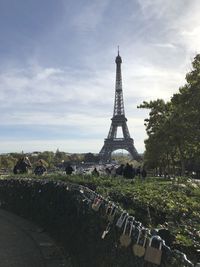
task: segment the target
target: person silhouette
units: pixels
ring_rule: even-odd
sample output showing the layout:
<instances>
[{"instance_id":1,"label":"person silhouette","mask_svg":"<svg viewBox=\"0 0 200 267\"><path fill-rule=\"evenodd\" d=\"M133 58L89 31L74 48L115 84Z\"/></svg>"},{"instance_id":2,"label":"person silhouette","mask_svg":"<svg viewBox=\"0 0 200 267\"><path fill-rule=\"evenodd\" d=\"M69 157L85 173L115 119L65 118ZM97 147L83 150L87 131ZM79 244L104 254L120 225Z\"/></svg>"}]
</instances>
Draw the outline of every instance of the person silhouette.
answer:
<instances>
[{"instance_id":1,"label":"person silhouette","mask_svg":"<svg viewBox=\"0 0 200 267\"><path fill-rule=\"evenodd\" d=\"M39 160L35 168L34 173L36 175L43 175L47 170L42 160Z\"/></svg>"},{"instance_id":2,"label":"person silhouette","mask_svg":"<svg viewBox=\"0 0 200 267\"><path fill-rule=\"evenodd\" d=\"M68 164L65 169L65 171L67 175L71 175L74 170L70 164Z\"/></svg>"},{"instance_id":3,"label":"person silhouette","mask_svg":"<svg viewBox=\"0 0 200 267\"><path fill-rule=\"evenodd\" d=\"M94 176L98 177L99 176L99 172L97 171L96 167L95 167L91 174Z\"/></svg>"},{"instance_id":4,"label":"person silhouette","mask_svg":"<svg viewBox=\"0 0 200 267\"><path fill-rule=\"evenodd\" d=\"M14 167L13 172L15 174L21 174L28 173L28 168L31 168L32 166L30 161L28 157L23 157L19 159Z\"/></svg>"}]
</instances>

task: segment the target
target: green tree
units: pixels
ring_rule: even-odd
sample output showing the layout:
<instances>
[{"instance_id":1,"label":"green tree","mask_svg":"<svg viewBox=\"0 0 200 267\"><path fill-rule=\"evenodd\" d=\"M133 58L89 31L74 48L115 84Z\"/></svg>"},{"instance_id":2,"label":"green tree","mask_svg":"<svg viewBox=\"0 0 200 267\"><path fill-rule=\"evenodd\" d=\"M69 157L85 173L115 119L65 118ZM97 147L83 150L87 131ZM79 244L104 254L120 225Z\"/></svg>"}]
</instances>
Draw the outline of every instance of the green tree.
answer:
<instances>
[{"instance_id":1,"label":"green tree","mask_svg":"<svg viewBox=\"0 0 200 267\"><path fill-rule=\"evenodd\" d=\"M38 157L38 161L40 159L46 160L45 161L48 163L49 167L53 167L54 165L54 152L50 151L43 151L45 152L41 152Z\"/></svg>"},{"instance_id":2,"label":"green tree","mask_svg":"<svg viewBox=\"0 0 200 267\"><path fill-rule=\"evenodd\" d=\"M13 157L9 155L1 155L0 158L0 168L5 169L11 171L13 169L16 162L16 159Z\"/></svg>"},{"instance_id":3,"label":"green tree","mask_svg":"<svg viewBox=\"0 0 200 267\"><path fill-rule=\"evenodd\" d=\"M178 93L173 95L170 102L165 103L162 99L154 100L156 101L144 102L138 108L143 108L150 109L149 118L144 120L148 137L145 141L146 150L145 155L145 160L150 167L158 168L169 171L171 165L174 170L177 164L181 170L181 174L184 175L186 163L192 159L197 163L196 159L200 156L200 100L200 55L197 55L192 63L193 69L191 72L186 75L186 84L180 88Z\"/></svg>"}]
</instances>

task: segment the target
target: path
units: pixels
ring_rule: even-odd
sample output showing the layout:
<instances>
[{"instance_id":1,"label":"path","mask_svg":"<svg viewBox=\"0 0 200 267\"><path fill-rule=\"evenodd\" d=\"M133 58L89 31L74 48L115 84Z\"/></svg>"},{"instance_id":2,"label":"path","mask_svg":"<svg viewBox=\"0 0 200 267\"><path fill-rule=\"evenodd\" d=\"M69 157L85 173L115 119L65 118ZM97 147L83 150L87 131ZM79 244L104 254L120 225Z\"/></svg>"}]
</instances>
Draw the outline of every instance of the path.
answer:
<instances>
[{"instance_id":1,"label":"path","mask_svg":"<svg viewBox=\"0 0 200 267\"><path fill-rule=\"evenodd\" d=\"M0 209L0 267L61 267L67 266L63 257L60 251L53 241L39 228L33 224L13 214Z\"/></svg>"}]
</instances>

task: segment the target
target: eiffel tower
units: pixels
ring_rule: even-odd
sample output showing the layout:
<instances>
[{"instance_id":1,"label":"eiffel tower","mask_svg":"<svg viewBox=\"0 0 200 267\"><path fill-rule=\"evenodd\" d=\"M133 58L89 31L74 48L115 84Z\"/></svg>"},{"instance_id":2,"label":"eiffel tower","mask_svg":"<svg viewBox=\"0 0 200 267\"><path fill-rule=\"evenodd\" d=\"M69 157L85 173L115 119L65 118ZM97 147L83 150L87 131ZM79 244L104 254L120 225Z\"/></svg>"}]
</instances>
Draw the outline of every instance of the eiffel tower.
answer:
<instances>
[{"instance_id":1,"label":"eiffel tower","mask_svg":"<svg viewBox=\"0 0 200 267\"><path fill-rule=\"evenodd\" d=\"M125 117L124 104L123 98L122 83L121 66L122 60L119 54L119 47L118 49L118 54L115 61L116 65L116 74L115 95L114 110L112 119L110 120L112 121L108 135L108 137L104 140L104 144L100 152L99 153L100 161L103 162L107 162L111 161L111 153L116 150L121 149L123 149L129 152L133 159L137 160L141 159L137 151L134 146L134 141L130 136L130 135L127 124L127 118ZM117 138L117 131L118 127L122 127L123 138Z\"/></svg>"}]
</instances>

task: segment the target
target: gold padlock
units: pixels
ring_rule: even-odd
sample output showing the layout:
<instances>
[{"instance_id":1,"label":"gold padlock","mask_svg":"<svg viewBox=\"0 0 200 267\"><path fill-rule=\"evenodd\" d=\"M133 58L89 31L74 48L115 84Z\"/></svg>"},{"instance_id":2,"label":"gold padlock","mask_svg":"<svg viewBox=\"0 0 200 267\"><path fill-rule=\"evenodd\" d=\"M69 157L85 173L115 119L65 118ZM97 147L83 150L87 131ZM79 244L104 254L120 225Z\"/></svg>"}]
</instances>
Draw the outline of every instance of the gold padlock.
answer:
<instances>
[{"instance_id":1,"label":"gold padlock","mask_svg":"<svg viewBox=\"0 0 200 267\"><path fill-rule=\"evenodd\" d=\"M144 256L145 252L145 246L147 237L146 233L144 237L143 245L141 245L139 244L141 233L141 229L138 229L139 233L138 232L138 237L136 242L137 243L133 245L133 252L135 255L136 256L140 257Z\"/></svg>"},{"instance_id":2,"label":"gold padlock","mask_svg":"<svg viewBox=\"0 0 200 267\"><path fill-rule=\"evenodd\" d=\"M127 217L123 231L122 235L120 236L120 240L121 246L128 247L131 243L131 235L133 227L133 223L135 220L136 219L132 216L128 216L130 217ZM127 227L129 223L129 231L127 234Z\"/></svg>"},{"instance_id":3,"label":"gold padlock","mask_svg":"<svg viewBox=\"0 0 200 267\"><path fill-rule=\"evenodd\" d=\"M152 236L152 238L150 239L148 247L146 249L145 255L144 259L149 262L152 263L159 265L160 265L161 261L162 253L162 241L163 243L162 239L158 236ZM153 239L157 239L159 242L159 248L152 247L152 241Z\"/></svg>"}]
</instances>

